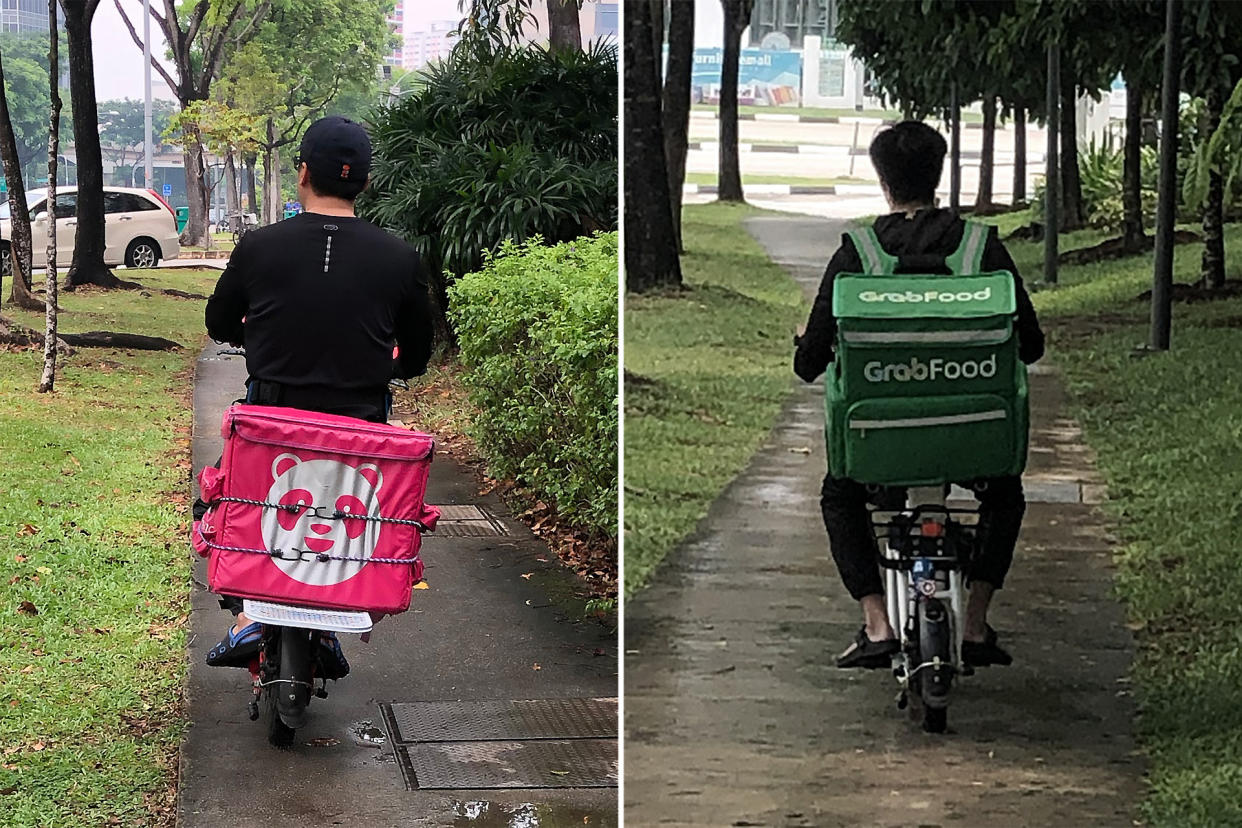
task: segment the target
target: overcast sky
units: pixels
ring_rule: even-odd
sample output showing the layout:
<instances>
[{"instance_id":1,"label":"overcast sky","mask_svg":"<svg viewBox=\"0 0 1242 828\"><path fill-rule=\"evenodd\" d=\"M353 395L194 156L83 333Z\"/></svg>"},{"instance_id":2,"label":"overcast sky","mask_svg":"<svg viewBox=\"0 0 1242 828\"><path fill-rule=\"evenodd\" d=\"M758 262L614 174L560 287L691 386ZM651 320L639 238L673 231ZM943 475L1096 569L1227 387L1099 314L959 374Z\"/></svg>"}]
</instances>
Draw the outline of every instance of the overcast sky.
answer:
<instances>
[{"instance_id":1,"label":"overcast sky","mask_svg":"<svg viewBox=\"0 0 1242 828\"><path fill-rule=\"evenodd\" d=\"M97 99L102 100L127 97L142 98L144 93L142 50L134 43L115 6L114 0L102 0L93 22L92 33L96 71L95 76ZM404 20L411 29L423 28L433 20L455 20L460 17L456 0L404 0ZM120 0L138 32L142 36L142 0ZM152 20L152 52L159 59L165 54L167 47L158 25ZM153 97L175 99L172 93L157 72L152 73ZM162 8L164 3L153 0L157 8Z\"/></svg>"}]
</instances>

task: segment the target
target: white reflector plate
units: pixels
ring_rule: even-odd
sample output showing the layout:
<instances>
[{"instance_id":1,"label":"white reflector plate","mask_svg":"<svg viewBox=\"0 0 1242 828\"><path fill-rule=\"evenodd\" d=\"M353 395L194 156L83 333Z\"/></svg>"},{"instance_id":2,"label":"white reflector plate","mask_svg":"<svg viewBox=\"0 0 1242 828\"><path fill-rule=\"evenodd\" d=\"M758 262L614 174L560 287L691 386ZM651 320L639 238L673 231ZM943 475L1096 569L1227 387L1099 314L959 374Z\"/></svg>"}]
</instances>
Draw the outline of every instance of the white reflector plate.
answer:
<instances>
[{"instance_id":1,"label":"white reflector plate","mask_svg":"<svg viewBox=\"0 0 1242 828\"><path fill-rule=\"evenodd\" d=\"M309 608L245 599L243 603L243 611L251 620L268 625L295 627L360 634L371 631L373 626L371 615L367 612L347 611Z\"/></svg>"}]
</instances>

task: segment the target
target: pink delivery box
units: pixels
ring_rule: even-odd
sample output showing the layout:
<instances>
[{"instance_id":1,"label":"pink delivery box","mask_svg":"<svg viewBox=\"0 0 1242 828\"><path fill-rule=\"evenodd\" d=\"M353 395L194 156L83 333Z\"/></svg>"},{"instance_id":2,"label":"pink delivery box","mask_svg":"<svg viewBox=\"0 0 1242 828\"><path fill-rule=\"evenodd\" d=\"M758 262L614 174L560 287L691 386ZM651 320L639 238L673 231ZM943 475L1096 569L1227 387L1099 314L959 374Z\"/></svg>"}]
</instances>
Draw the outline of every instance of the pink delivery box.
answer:
<instances>
[{"instance_id":1,"label":"pink delivery box","mask_svg":"<svg viewBox=\"0 0 1242 828\"><path fill-rule=\"evenodd\" d=\"M388 425L296 409L237 404L225 411L222 424L225 447L220 468L205 467L199 477L201 496L210 509L192 528L192 541L199 554L209 557L208 580L213 593L312 607L391 613L408 610L413 585L422 579L421 533L433 530L440 510L423 502L435 443L432 436Z\"/></svg>"}]
</instances>

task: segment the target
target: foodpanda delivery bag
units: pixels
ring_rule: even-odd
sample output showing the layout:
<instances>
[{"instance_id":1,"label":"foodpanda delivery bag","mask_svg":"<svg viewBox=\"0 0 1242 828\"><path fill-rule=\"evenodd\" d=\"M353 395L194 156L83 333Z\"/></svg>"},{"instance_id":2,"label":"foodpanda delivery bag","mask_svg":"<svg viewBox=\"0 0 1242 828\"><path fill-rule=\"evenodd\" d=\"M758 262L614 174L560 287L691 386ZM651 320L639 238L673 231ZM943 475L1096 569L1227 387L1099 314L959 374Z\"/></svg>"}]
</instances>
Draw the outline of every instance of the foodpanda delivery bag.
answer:
<instances>
[{"instance_id":1,"label":"foodpanda delivery bag","mask_svg":"<svg viewBox=\"0 0 1242 828\"><path fill-rule=\"evenodd\" d=\"M435 439L429 435L357 419L295 409L238 404L226 410L222 425L225 447L220 468L206 467L199 476L203 499L210 508L192 530L194 547L209 560L209 589L220 594L305 606L395 614L408 608L413 585L422 579L423 564L419 556L422 532L433 530L440 511L423 503Z\"/></svg>"}]
</instances>

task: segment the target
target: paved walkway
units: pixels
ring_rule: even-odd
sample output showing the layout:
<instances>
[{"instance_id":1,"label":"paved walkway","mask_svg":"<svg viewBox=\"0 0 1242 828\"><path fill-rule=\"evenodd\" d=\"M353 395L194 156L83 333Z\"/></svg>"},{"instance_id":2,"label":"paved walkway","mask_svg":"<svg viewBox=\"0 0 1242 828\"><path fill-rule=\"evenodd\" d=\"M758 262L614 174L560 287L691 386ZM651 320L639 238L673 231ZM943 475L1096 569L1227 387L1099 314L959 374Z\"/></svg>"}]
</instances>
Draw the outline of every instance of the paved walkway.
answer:
<instances>
[{"instance_id":1,"label":"paved walkway","mask_svg":"<svg viewBox=\"0 0 1242 828\"><path fill-rule=\"evenodd\" d=\"M838 580L819 513L818 492L826 463L822 433L822 386L797 384L773 433L745 472L721 495L694 537L671 557L648 588L626 606L626 823L632 825L909 826L1128 826L1143 788L1132 736L1133 708L1125 676L1133 651L1121 609L1110 596L1110 537L1097 511L1080 501L1101 493L1054 374L1040 369L1032 378L1033 430L1028 490L1031 502L1008 588L999 594L992 620L1017 660L1010 668L990 668L959 684L949 714L949 735L930 736L893 706L896 684L886 672L838 671L831 662L858 628L858 612ZM845 225L818 218L753 218L748 228L812 295Z\"/></svg>"},{"instance_id":2,"label":"paved walkway","mask_svg":"<svg viewBox=\"0 0 1242 828\"><path fill-rule=\"evenodd\" d=\"M480 496L473 476L442 454L434 461L427 500L438 505L478 504L500 516L511 534L505 538L428 537L422 549L429 589L416 591L410 612L380 622L369 644L342 636L353 673L329 688L330 697L311 704L311 720L288 752L269 747L263 725L246 717L250 678L243 670L206 667L203 657L224 631L230 619L205 588L205 562L195 564L187 715L191 725L181 750L180 828L272 828L343 825L367 828L454 825L584 825L615 825L616 789L480 791L406 791L391 748L372 741L382 730L379 703L616 696L617 672L615 635L598 623L570 621L547 594L566 582L554 556L492 496ZM220 456L219 424L224 406L243 393L244 359L220 354L221 346L212 344L203 351L197 366L193 451L195 471ZM537 812L543 821L528 821Z\"/></svg>"}]
</instances>

